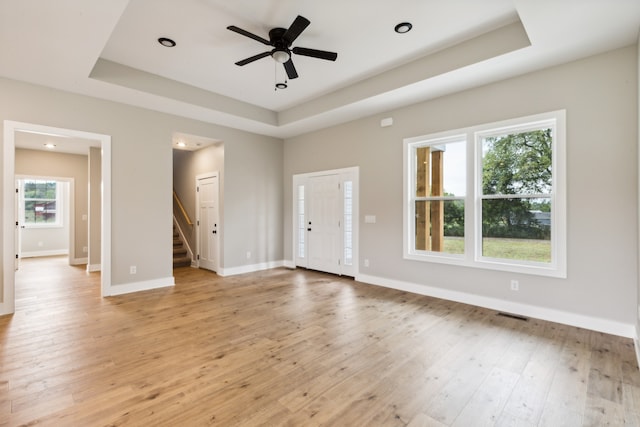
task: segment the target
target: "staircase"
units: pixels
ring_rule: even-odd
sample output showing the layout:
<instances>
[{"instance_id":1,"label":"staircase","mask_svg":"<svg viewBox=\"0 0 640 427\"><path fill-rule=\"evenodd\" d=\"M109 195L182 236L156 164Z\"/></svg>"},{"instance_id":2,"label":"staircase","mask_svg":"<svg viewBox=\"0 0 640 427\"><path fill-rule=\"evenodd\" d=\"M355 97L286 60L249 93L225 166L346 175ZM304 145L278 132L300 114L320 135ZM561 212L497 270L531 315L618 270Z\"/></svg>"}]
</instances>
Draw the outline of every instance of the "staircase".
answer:
<instances>
[{"instance_id":1,"label":"staircase","mask_svg":"<svg viewBox=\"0 0 640 427\"><path fill-rule=\"evenodd\" d=\"M191 259L187 254L187 250L174 223L173 232L173 268L183 267L191 265Z\"/></svg>"}]
</instances>

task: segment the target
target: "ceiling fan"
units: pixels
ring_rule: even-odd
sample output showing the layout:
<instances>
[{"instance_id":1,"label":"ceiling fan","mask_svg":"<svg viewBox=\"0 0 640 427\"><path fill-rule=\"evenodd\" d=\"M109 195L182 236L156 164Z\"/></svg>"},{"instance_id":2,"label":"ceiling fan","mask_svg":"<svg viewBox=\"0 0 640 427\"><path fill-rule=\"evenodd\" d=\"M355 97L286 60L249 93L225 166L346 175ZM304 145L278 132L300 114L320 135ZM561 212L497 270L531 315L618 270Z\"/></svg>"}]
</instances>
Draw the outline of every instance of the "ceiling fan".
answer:
<instances>
[{"instance_id":1,"label":"ceiling fan","mask_svg":"<svg viewBox=\"0 0 640 427\"><path fill-rule=\"evenodd\" d=\"M226 28L237 33L253 39L265 45L274 47L273 49L253 56L234 63L239 66L243 66L265 57L270 56L277 62L283 64L289 79L294 79L298 77L298 74L292 60L292 53L295 54L332 61L336 61L337 53L300 47L290 47L293 43L306 28L310 24L309 20L301 16L297 16L294 21L288 29L280 28L274 28L269 31L269 40L232 25Z\"/></svg>"}]
</instances>

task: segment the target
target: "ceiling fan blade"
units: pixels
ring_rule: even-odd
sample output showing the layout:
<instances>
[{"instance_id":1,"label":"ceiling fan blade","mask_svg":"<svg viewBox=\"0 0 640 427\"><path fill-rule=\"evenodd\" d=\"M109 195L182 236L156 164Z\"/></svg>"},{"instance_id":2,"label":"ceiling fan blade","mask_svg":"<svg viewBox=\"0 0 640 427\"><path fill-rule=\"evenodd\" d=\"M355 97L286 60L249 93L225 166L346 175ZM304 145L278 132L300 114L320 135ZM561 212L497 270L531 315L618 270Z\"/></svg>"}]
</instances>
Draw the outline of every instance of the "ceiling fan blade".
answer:
<instances>
[{"instance_id":1,"label":"ceiling fan blade","mask_svg":"<svg viewBox=\"0 0 640 427\"><path fill-rule=\"evenodd\" d=\"M337 53L319 50L300 47L294 47L291 51L295 54L312 57L326 60L335 61L337 58Z\"/></svg>"},{"instance_id":2,"label":"ceiling fan blade","mask_svg":"<svg viewBox=\"0 0 640 427\"><path fill-rule=\"evenodd\" d=\"M237 33L253 39L266 45L271 45L271 42L259 36L254 34L235 26L232 25L227 27L227 29L233 31Z\"/></svg>"},{"instance_id":3,"label":"ceiling fan blade","mask_svg":"<svg viewBox=\"0 0 640 427\"><path fill-rule=\"evenodd\" d=\"M253 56L237 62L235 64L239 66L243 66L255 61L271 55L271 51L267 51Z\"/></svg>"},{"instance_id":4,"label":"ceiling fan blade","mask_svg":"<svg viewBox=\"0 0 640 427\"><path fill-rule=\"evenodd\" d=\"M291 25L286 31L283 36L283 38L288 44L289 47L297 37L309 26L310 22L309 20L299 15L298 15L294 21Z\"/></svg>"},{"instance_id":5,"label":"ceiling fan blade","mask_svg":"<svg viewBox=\"0 0 640 427\"><path fill-rule=\"evenodd\" d=\"M291 59L283 64L289 79L293 79L298 78L298 74L293 63Z\"/></svg>"}]
</instances>

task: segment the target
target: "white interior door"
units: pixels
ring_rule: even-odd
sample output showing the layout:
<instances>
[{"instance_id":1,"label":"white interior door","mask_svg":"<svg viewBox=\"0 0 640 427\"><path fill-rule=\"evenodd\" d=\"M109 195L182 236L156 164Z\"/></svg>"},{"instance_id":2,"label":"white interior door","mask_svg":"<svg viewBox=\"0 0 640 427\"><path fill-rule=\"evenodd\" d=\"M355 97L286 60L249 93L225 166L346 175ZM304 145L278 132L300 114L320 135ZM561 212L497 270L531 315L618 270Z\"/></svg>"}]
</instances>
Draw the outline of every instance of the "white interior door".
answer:
<instances>
[{"instance_id":1,"label":"white interior door","mask_svg":"<svg viewBox=\"0 0 640 427\"><path fill-rule=\"evenodd\" d=\"M340 183L339 174L311 177L308 184L308 203L309 211L307 219L308 253L308 268L336 274L340 274L341 247L342 247L340 227L341 215Z\"/></svg>"},{"instance_id":2,"label":"white interior door","mask_svg":"<svg viewBox=\"0 0 640 427\"><path fill-rule=\"evenodd\" d=\"M197 225L198 229L198 266L207 270L217 271L218 267L218 244L219 240L218 235L218 176L217 174L197 179L198 211Z\"/></svg>"}]
</instances>

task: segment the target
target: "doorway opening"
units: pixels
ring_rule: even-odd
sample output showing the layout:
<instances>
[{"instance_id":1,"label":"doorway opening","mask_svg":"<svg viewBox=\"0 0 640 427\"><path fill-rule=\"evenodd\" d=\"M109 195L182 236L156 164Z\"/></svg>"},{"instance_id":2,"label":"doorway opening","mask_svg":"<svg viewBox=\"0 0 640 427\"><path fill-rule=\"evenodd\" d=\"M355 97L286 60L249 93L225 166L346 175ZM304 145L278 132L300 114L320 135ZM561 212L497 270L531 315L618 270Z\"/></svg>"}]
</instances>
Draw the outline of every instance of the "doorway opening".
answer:
<instances>
[{"instance_id":1,"label":"doorway opening","mask_svg":"<svg viewBox=\"0 0 640 427\"><path fill-rule=\"evenodd\" d=\"M17 213L18 203L16 195L15 177L16 165L16 141L23 134L39 135L59 139L61 145L67 144L71 147L80 144L78 140L93 141L99 149L101 174L100 183L100 214L99 233L101 237L99 242L100 252L101 279L100 291L102 296L107 296L111 294L111 260L109 255L111 250L111 141L110 136L106 135L75 130L4 120L4 131L3 164L4 167L3 188L3 255L2 259L3 271L2 301L0 305L0 315L13 313L15 309L15 274L17 265L16 261L18 253L16 246L18 233Z\"/></svg>"},{"instance_id":2,"label":"doorway opening","mask_svg":"<svg viewBox=\"0 0 640 427\"><path fill-rule=\"evenodd\" d=\"M192 267L208 269L217 273L222 271L224 240L224 168L225 146L223 141L207 137L175 132L173 136L173 179L174 201L174 225L179 236L185 243Z\"/></svg>"}]
</instances>

